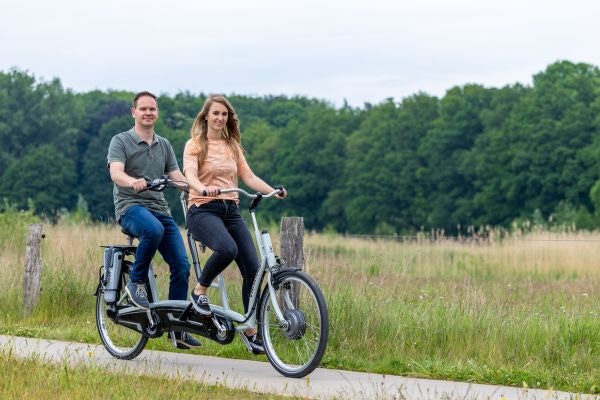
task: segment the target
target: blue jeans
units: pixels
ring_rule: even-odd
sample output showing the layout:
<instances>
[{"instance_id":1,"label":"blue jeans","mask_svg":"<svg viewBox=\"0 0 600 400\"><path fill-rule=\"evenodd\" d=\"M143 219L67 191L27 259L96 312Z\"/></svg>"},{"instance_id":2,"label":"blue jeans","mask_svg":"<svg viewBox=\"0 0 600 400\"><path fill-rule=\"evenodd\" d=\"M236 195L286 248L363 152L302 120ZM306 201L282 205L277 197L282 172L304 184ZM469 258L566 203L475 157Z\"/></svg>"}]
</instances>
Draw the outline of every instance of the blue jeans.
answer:
<instances>
[{"instance_id":1,"label":"blue jeans","mask_svg":"<svg viewBox=\"0 0 600 400\"><path fill-rule=\"evenodd\" d=\"M169 300L186 300L187 296L190 267L184 243L177 225L170 215L154 212L142 206L137 205L129 207L118 222L123 228L139 238L139 244L136 251L136 255L130 276L131 281L147 281L149 266L157 250L161 255L170 268Z\"/></svg>"},{"instance_id":2,"label":"blue jeans","mask_svg":"<svg viewBox=\"0 0 600 400\"><path fill-rule=\"evenodd\" d=\"M245 313L248 311L249 299L253 283L259 267L259 261L253 241L247 226L239 213L238 205L232 201L215 200L200 206L192 206L187 212L188 229L196 240L200 241L213 251L202 270L199 282L203 287L209 287L213 280L234 260L239 268L243 279L242 288L242 296Z\"/></svg>"}]
</instances>

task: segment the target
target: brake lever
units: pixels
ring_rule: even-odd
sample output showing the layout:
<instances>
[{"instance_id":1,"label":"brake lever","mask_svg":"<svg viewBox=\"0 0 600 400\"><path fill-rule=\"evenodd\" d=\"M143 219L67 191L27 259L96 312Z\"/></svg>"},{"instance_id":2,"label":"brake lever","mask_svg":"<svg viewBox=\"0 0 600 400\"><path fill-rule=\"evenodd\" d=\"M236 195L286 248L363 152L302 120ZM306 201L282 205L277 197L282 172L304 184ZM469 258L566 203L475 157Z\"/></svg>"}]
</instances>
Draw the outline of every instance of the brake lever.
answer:
<instances>
[{"instance_id":1,"label":"brake lever","mask_svg":"<svg viewBox=\"0 0 600 400\"><path fill-rule=\"evenodd\" d=\"M147 186L147 187L143 189L138 192L139 193L149 190L158 191L162 191L166 188L167 184L165 183L160 183L164 180L160 178L155 178L157 179L150 180L146 180Z\"/></svg>"}]
</instances>

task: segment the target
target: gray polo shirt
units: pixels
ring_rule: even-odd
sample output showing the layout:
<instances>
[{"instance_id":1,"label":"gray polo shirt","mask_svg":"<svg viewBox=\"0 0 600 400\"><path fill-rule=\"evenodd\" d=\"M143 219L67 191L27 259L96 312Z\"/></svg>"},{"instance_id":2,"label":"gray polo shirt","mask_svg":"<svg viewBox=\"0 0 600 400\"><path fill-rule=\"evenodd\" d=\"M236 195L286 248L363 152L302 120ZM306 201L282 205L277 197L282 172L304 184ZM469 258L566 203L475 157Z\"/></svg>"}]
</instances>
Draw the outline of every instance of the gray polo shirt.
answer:
<instances>
[{"instance_id":1,"label":"gray polo shirt","mask_svg":"<svg viewBox=\"0 0 600 400\"><path fill-rule=\"evenodd\" d=\"M144 178L149 180L160 178L164 175L179 169L178 164L172 146L168 140L154 133L154 140L150 146L138 136L133 128L113 136L109 146L107 158L108 165L114 161L122 162L125 166L124 172L135 178ZM170 215L170 210L162 192L148 191L137 193L130 187L122 187L114 184L113 196L117 222L128 208L134 205L141 205L153 211Z\"/></svg>"}]
</instances>

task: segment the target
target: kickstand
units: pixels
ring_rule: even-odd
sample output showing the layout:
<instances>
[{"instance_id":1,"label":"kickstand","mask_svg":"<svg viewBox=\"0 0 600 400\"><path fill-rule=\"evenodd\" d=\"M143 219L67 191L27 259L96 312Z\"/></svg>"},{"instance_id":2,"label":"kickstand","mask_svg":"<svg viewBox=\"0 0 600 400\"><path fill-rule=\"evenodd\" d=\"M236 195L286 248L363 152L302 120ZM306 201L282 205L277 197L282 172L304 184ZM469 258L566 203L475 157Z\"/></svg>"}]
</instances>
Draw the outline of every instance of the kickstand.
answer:
<instances>
[{"instance_id":1,"label":"kickstand","mask_svg":"<svg viewBox=\"0 0 600 400\"><path fill-rule=\"evenodd\" d=\"M243 343L244 343L246 347L249 352L252 352L252 347L250 346L249 339L245 334L243 331L238 331L239 334Z\"/></svg>"},{"instance_id":2,"label":"kickstand","mask_svg":"<svg viewBox=\"0 0 600 400\"><path fill-rule=\"evenodd\" d=\"M174 331L170 330L168 334L174 348L177 348L176 336Z\"/></svg>"}]
</instances>

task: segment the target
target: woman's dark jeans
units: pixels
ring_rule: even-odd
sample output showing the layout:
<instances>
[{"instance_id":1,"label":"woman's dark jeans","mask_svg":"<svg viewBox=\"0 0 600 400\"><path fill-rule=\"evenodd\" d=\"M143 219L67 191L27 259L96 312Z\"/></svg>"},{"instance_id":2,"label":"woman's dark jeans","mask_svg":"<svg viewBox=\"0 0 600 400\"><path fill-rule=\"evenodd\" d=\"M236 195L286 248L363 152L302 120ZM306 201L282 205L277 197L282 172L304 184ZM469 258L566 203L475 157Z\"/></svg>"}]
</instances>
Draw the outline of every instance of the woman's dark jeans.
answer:
<instances>
[{"instance_id":1,"label":"woman's dark jeans","mask_svg":"<svg viewBox=\"0 0 600 400\"><path fill-rule=\"evenodd\" d=\"M235 259L243 278L242 291L242 296L245 312L247 312L251 289L259 266L259 262L250 232L239 212L237 204L233 201L214 200L200 206L192 206L188 211L187 215L188 229L196 240L200 241L212 250L212 254L207 261L202 271L199 282L203 287L209 287L214 279Z\"/></svg>"},{"instance_id":2,"label":"woman's dark jeans","mask_svg":"<svg viewBox=\"0 0 600 400\"><path fill-rule=\"evenodd\" d=\"M129 232L139 238L139 244L136 250L136 257L130 273L130 278L132 282L147 281L149 266L157 250L161 255L170 268L169 300L186 300L188 295L188 282L190 270L190 266L185 247L179 228L171 215L154 212L142 206L136 205L128 208L119 221L121 226Z\"/></svg>"}]
</instances>

